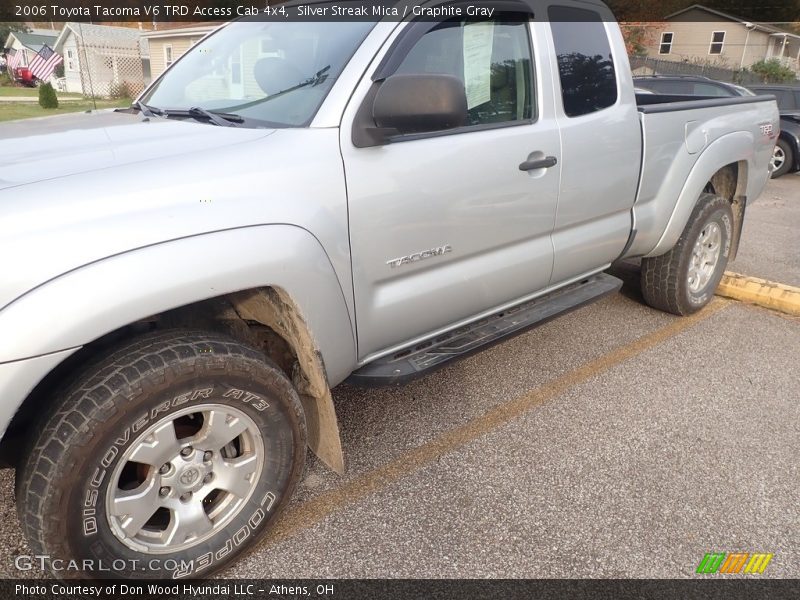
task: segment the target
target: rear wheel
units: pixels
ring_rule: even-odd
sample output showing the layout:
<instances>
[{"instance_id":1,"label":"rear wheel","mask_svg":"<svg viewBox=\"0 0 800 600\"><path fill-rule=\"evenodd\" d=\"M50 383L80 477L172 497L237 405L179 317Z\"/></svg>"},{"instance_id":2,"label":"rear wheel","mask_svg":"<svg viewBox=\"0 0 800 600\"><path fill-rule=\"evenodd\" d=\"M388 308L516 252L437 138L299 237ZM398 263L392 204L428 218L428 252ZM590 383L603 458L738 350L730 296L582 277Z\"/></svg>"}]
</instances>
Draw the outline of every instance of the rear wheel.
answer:
<instances>
[{"instance_id":1,"label":"rear wheel","mask_svg":"<svg viewBox=\"0 0 800 600\"><path fill-rule=\"evenodd\" d=\"M299 399L283 372L258 351L226 338L197 332L163 332L124 345L105 360L87 370L57 402L53 413L43 419L18 476L18 511L33 552L90 566L85 572L58 571L63 577L115 577L164 578L208 575L232 561L265 534L272 519L292 493L303 471L306 439L305 423Z\"/></svg>"},{"instance_id":2,"label":"rear wheel","mask_svg":"<svg viewBox=\"0 0 800 600\"><path fill-rule=\"evenodd\" d=\"M772 166L772 178L777 178L782 176L790 171L794 162L794 154L790 145L782 139L779 139L775 147L771 162Z\"/></svg>"},{"instance_id":3,"label":"rear wheel","mask_svg":"<svg viewBox=\"0 0 800 600\"><path fill-rule=\"evenodd\" d=\"M652 307L678 315L687 315L698 311L710 302L724 274L730 254L733 225L732 209L728 200L712 194L702 194L683 232L672 251L660 256L642 259L642 292L647 303Z\"/></svg>"}]
</instances>

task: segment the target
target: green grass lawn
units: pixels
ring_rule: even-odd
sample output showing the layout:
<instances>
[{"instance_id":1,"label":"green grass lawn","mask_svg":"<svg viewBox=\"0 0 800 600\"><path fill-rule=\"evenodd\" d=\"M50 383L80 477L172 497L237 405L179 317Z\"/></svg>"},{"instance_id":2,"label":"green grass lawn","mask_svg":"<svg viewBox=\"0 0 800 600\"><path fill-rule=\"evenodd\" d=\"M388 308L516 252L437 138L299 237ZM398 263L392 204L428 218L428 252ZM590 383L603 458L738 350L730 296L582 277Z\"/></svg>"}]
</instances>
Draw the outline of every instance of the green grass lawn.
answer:
<instances>
[{"instance_id":1,"label":"green grass lawn","mask_svg":"<svg viewBox=\"0 0 800 600\"><path fill-rule=\"evenodd\" d=\"M43 109L38 104L30 103L26 103L6 102L0 103L0 121L6 121L63 114L91 110L94 108L94 104L89 100L78 102L63 103L56 109ZM97 109L124 107L130 106L130 99L122 99L120 100L97 100Z\"/></svg>"},{"instance_id":2,"label":"green grass lawn","mask_svg":"<svg viewBox=\"0 0 800 600\"><path fill-rule=\"evenodd\" d=\"M38 97L38 88L7 86L0 86L0 97ZM82 95L73 93L57 92L57 96L60 98L82 98Z\"/></svg>"}]
</instances>

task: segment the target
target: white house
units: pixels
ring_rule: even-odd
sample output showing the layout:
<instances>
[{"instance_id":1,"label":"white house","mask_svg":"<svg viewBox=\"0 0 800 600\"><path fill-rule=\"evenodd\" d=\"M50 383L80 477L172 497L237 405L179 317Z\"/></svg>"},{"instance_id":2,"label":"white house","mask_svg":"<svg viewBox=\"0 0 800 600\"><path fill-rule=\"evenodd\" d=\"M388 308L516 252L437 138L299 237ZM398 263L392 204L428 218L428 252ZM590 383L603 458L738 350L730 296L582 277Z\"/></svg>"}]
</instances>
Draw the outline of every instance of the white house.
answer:
<instances>
[{"instance_id":1,"label":"white house","mask_svg":"<svg viewBox=\"0 0 800 600\"><path fill-rule=\"evenodd\" d=\"M126 95L132 97L142 91L148 78L149 62L147 43L138 29L79 23L66 23L55 43L54 50L62 55L64 60L65 91L79 93L89 96L109 97Z\"/></svg>"},{"instance_id":2,"label":"white house","mask_svg":"<svg viewBox=\"0 0 800 600\"><path fill-rule=\"evenodd\" d=\"M15 50L19 55L17 67L27 67L42 47L47 44L52 49L58 36L58 32L54 30L38 29L33 29L29 33L15 32L11 32L5 42L2 48Z\"/></svg>"},{"instance_id":3,"label":"white house","mask_svg":"<svg viewBox=\"0 0 800 600\"><path fill-rule=\"evenodd\" d=\"M178 27L144 33L143 37L147 39L150 51L150 63L153 80L159 77L168 67L185 53L195 44L208 34L216 29L218 24L197 26Z\"/></svg>"}]
</instances>

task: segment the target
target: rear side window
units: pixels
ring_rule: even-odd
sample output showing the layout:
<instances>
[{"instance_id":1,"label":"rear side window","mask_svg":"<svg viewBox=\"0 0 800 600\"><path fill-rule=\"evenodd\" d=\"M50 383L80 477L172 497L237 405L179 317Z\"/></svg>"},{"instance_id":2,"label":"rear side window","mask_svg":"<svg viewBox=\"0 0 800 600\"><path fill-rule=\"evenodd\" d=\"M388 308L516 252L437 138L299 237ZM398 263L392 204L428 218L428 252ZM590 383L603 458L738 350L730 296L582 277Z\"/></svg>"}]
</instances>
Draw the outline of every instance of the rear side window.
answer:
<instances>
[{"instance_id":1,"label":"rear side window","mask_svg":"<svg viewBox=\"0 0 800 600\"><path fill-rule=\"evenodd\" d=\"M615 104L618 96L615 69L610 45L603 22L599 14L593 11L568 7L551 6L548 13L558 61L564 108L567 117L577 117L605 109Z\"/></svg>"}]
</instances>

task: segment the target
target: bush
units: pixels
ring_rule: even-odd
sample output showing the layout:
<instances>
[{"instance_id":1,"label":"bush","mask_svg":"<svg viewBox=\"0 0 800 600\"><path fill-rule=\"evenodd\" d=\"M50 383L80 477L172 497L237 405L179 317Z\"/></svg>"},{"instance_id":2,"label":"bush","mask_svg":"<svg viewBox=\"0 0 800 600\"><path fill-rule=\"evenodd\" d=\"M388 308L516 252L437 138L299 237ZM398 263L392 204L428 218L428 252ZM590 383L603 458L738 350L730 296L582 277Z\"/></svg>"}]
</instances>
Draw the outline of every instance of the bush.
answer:
<instances>
[{"instance_id":1,"label":"bush","mask_svg":"<svg viewBox=\"0 0 800 600\"><path fill-rule=\"evenodd\" d=\"M781 64L780 60L774 58L772 59L759 61L751 66L750 70L761 78L764 83L783 83L795 81L796 77L793 70Z\"/></svg>"},{"instance_id":2,"label":"bush","mask_svg":"<svg viewBox=\"0 0 800 600\"><path fill-rule=\"evenodd\" d=\"M126 80L121 82L115 82L111 84L110 88L110 92L109 96L113 99L129 99L135 96L132 94L130 85Z\"/></svg>"},{"instance_id":3,"label":"bush","mask_svg":"<svg viewBox=\"0 0 800 600\"><path fill-rule=\"evenodd\" d=\"M55 91L50 83L44 83L39 86L39 104L42 108L49 109L58 108L59 104Z\"/></svg>"}]
</instances>

